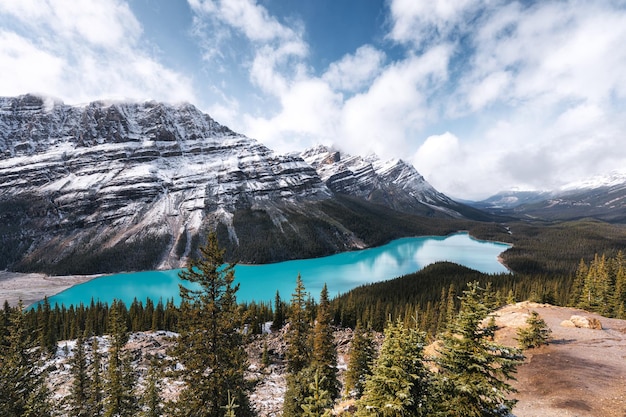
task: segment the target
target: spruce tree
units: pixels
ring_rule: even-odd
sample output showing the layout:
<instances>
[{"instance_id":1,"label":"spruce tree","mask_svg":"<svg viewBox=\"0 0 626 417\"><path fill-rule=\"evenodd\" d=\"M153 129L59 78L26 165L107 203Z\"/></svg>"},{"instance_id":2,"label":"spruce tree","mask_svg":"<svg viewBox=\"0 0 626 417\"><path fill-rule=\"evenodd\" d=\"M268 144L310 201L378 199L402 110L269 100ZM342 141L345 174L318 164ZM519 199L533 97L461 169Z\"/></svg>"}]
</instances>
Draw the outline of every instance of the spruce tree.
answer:
<instances>
[{"instance_id":1,"label":"spruce tree","mask_svg":"<svg viewBox=\"0 0 626 417\"><path fill-rule=\"evenodd\" d=\"M30 333L26 327L22 302L20 301L17 307L11 310L3 348L0 352L0 409L3 415L19 417L46 417L52 415L51 396L46 383L46 372L43 366L42 349L35 347Z\"/></svg>"},{"instance_id":2,"label":"spruce tree","mask_svg":"<svg viewBox=\"0 0 626 417\"><path fill-rule=\"evenodd\" d=\"M414 328L406 328L399 319L396 323L389 322L385 330L385 337L380 354L375 363L372 375L366 380L365 387L362 397L358 401L358 407L357 416L430 416L431 406L429 399L431 392L431 376L424 363L423 349L425 344L425 334Z\"/></svg>"},{"instance_id":3,"label":"spruce tree","mask_svg":"<svg viewBox=\"0 0 626 417\"><path fill-rule=\"evenodd\" d=\"M289 328L286 335L287 345L286 357L287 361L287 388L284 396L283 407L283 417L299 417L302 413L301 406L305 398L309 396L309 385L313 377L311 362L311 345L310 334L311 326L309 316L306 310L307 294L300 275L298 273L295 290L292 295L289 318Z\"/></svg>"},{"instance_id":4,"label":"spruce tree","mask_svg":"<svg viewBox=\"0 0 626 417\"><path fill-rule=\"evenodd\" d=\"M89 367L89 372L91 383L89 387L89 393L87 401L87 408L91 417L97 417L103 414L104 399L103 394L102 365L102 358L97 337L93 335L91 345L92 357L92 361Z\"/></svg>"},{"instance_id":5,"label":"spruce tree","mask_svg":"<svg viewBox=\"0 0 626 417\"><path fill-rule=\"evenodd\" d=\"M275 307L274 309L273 320L270 329L274 331L280 330L283 326L285 321L284 312L284 304L282 301L278 290L277 290L274 303Z\"/></svg>"},{"instance_id":6,"label":"spruce tree","mask_svg":"<svg viewBox=\"0 0 626 417\"><path fill-rule=\"evenodd\" d=\"M532 311L526 321L527 326L518 328L517 332L518 342L521 349L535 348L548 343L551 337L551 331L544 320L539 315L536 311Z\"/></svg>"},{"instance_id":7,"label":"spruce tree","mask_svg":"<svg viewBox=\"0 0 626 417\"><path fill-rule=\"evenodd\" d=\"M182 300L178 325L180 334L172 354L184 367L181 377L184 383L184 387L174 408L174 414L187 417L222 417L221 407L228 403L230 394L239 407L237 412L239 416L245 417L253 414L248 397L249 386L244 377L248 362L243 341L243 317L237 306L236 296L239 286L234 284L234 264L224 265L224 250L219 248L216 235L213 231L208 237L207 243L200 248L201 259L191 259L186 269L179 274L183 280L196 284L196 290L180 285L180 293Z\"/></svg>"},{"instance_id":8,"label":"spruce tree","mask_svg":"<svg viewBox=\"0 0 626 417\"><path fill-rule=\"evenodd\" d=\"M89 387L90 383L89 379L87 359L85 353L84 338L81 332L76 342L74 353L70 361L72 380L69 395L67 399L71 415L77 417L91 417L92 414L88 407L89 403Z\"/></svg>"},{"instance_id":9,"label":"spruce tree","mask_svg":"<svg viewBox=\"0 0 626 417\"><path fill-rule=\"evenodd\" d=\"M319 374L320 379L321 389L329 393L331 399L338 398L340 388L337 376L337 355L333 332L331 325L330 302L329 302L327 285L324 284L320 297L313 334L313 347L311 364L315 370L315 374Z\"/></svg>"},{"instance_id":10,"label":"spruce tree","mask_svg":"<svg viewBox=\"0 0 626 417\"><path fill-rule=\"evenodd\" d=\"M510 398L509 394L515 392L509 383L517 366L523 357L518 349L506 347L493 342L495 327L485 322L489 312L488 307L483 304L484 296L478 282L468 283L468 289L462 294L460 312L442 337L442 343L437 360L437 389L439 397L437 401L437 416L457 416L478 417L505 416L509 414L516 401Z\"/></svg>"},{"instance_id":11,"label":"spruce tree","mask_svg":"<svg viewBox=\"0 0 626 417\"><path fill-rule=\"evenodd\" d=\"M308 390L310 394L304 400L301 406L302 410L301 415L307 417L330 417L333 401L332 395L328 391L324 389L325 384L324 377L319 375L318 368L313 375L313 380L309 385Z\"/></svg>"},{"instance_id":12,"label":"spruce tree","mask_svg":"<svg viewBox=\"0 0 626 417\"><path fill-rule=\"evenodd\" d=\"M121 301L114 300L109 311L109 326L111 345L109 351L107 375L107 379L105 388L106 396L104 412L105 417L131 417L135 415L138 409L138 405L135 395L135 390L136 378L131 365L131 359L129 353L124 351L124 347L128 340L128 336L126 320L123 314L125 307Z\"/></svg>"},{"instance_id":13,"label":"spruce tree","mask_svg":"<svg viewBox=\"0 0 626 417\"><path fill-rule=\"evenodd\" d=\"M372 372L372 367L375 356L374 344L370 332L363 328L359 320L354 332L349 351L349 357L347 370L345 376L345 385L344 389L346 395L354 395L357 399L361 397L365 386L365 382Z\"/></svg>"},{"instance_id":14,"label":"spruce tree","mask_svg":"<svg viewBox=\"0 0 626 417\"><path fill-rule=\"evenodd\" d=\"M160 395L161 387L161 368L158 360L153 358L151 361L146 380L146 385L142 397L141 405L143 409L141 415L143 417L160 417L163 412L162 400Z\"/></svg>"}]
</instances>

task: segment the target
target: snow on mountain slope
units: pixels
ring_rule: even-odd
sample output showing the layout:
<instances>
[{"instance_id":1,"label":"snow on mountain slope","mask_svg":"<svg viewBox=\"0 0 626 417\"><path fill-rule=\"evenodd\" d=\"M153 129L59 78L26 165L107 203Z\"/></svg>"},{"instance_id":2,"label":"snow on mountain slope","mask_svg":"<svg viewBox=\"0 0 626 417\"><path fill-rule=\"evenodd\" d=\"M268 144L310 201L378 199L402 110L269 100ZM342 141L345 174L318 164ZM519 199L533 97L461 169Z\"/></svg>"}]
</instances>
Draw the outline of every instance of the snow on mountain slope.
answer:
<instances>
[{"instance_id":1,"label":"snow on mountain slope","mask_svg":"<svg viewBox=\"0 0 626 417\"><path fill-rule=\"evenodd\" d=\"M29 95L15 98L0 98L0 203L4 204L1 214L17 223L30 221L30 246L37 248L31 255L47 258L51 262L60 257L68 256L81 245L113 246L119 243L157 236L169 236L169 240L189 239L203 227L220 221L228 225L232 211L272 205L278 200L286 203L330 198L331 193L313 169L299 157L278 155L256 141L234 132L187 104L173 106L157 103L92 103L78 108ZM9 211L17 202L25 201L26 213ZM236 231L230 227L231 236L236 239Z\"/></svg>"},{"instance_id":2,"label":"snow on mountain slope","mask_svg":"<svg viewBox=\"0 0 626 417\"><path fill-rule=\"evenodd\" d=\"M370 155L366 157L347 155L328 147L320 145L306 150L300 154L304 160L316 169L322 179L333 192L361 197L371 201L387 205L396 210L413 213L427 214L427 212L436 212L454 217L463 217L458 211L459 205L443 194L434 189L418 172L413 166L399 159L384 161L380 160L376 155Z\"/></svg>"}]
</instances>

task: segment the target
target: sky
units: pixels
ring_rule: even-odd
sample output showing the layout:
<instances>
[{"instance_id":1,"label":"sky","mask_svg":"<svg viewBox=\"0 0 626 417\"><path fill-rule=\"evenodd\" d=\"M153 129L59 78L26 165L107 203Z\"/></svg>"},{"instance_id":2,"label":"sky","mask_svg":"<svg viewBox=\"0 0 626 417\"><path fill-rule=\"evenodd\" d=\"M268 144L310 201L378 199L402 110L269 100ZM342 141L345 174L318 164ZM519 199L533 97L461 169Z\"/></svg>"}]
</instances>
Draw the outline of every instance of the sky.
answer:
<instances>
[{"instance_id":1,"label":"sky","mask_svg":"<svg viewBox=\"0 0 626 417\"><path fill-rule=\"evenodd\" d=\"M400 158L410 163L437 189L454 198L480 200L503 190L553 190L571 182L626 169L626 0L551 0L525 1L469 0L0 0L0 96L15 96L28 93L43 94L72 105L99 100L154 100L172 103L189 102L233 130L256 139L278 153L300 151L320 143L354 155L376 154L382 158Z\"/></svg>"}]
</instances>

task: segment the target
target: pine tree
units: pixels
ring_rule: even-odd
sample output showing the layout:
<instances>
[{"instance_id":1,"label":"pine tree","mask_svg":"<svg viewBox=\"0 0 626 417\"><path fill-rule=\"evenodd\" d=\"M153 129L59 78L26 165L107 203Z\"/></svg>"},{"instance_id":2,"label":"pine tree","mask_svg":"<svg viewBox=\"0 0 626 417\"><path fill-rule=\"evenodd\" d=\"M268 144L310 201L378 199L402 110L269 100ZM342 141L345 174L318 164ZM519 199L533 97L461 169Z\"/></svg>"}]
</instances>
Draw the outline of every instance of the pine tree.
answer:
<instances>
[{"instance_id":1,"label":"pine tree","mask_svg":"<svg viewBox=\"0 0 626 417\"><path fill-rule=\"evenodd\" d=\"M126 352L123 349L128 340L127 326L125 318L123 314L125 307L121 301L114 300L109 311L109 327L111 342L111 346L109 350L109 359L107 373L107 379L105 388L106 394L106 398L104 412L105 417L115 417L134 416L138 410L138 406L135 395L136 378L132 368L130 355Z\"/></svg>"},{"instance_id":2,"label":"pine tree","mask_svg":"<svg viewBox=\"0 0 626 417\"><path fill-rule=\"evenodd\" d=\"M144 417L160 417L163 412L162 400L160 395L161 387L161 368L158 360L153 359L150 364L146 380L146 386L143 393L141 402L143 410L141 415Z\"/></svg>"},{"instance_id":3,"label":"pine tree","mask_svg":"<svg viewBox=\"0 0 626 417\"><path fill-rule=\"evenodd\" d=\"M331 325L330 305L327 286L324 283L320 296L315 325L313 331L313 347L311 364L314 368L316 374L320 374L321 388L329 394L332 400L338 397L340 388L337 376L337 355L333 332Z\"/></svg>"},{"instance_id":4,"label":"pine tree","mask_svg":"<svg viewBox=\"0 0 626 417\"><path fill-rule=\"evenodd\" d=\"M42 353L41 348L35 348L30 334L25 324L23 305L20 300L17 307L11 310L8 326L4 340L5 345L0 352L0 409L3 415L21 417L46 417L52 415L51 396L46 383L46 372L43 368Z\"/></svg>"},{"instance_id":5,"label":"pine tree","mask_svg":"<svg viewBox=\"0 0 626 417\"><path fill-rule=\"evenodd\" d=\"M349 351L349 358L347 370L345 376L345 386L344 388L346 395L354 394L355 398L360 398L364 390L365 382L372 372L372 367L375 356L374 344L369 332L363 328L360 322L358 322L354 332Z\"/></svg>"},{"instance_id":6,"label":"pine tree","mask_svg":"<svg viewBox=\"0 0 626 417\"><path fill-rule=\"evenodd\" d=\"M532 311L525 323L529 326L517 328L518 343L521 349L535 348L548 343L551 336L551 331L544 320L539 315L536 311Z\"/></svg>"},{"instance_id":7,"label":"pine tree","mask_svg":"<svg viewBox=\"0 0 626 417\"><path fill-rule=\"evenodd\" d=\"M372 375L366 380L365 387L362 397L358 401L358 408L357 415L362 417L369 416L429 416L431 408L429 397L431 393L431 379L430 374L424 364L423 350L425 343L425 334L414 328L408 328L398 319L395 323L389 322L385 330L385 337L380 354L375 363Z\"/></svg>"},{"instance_id":8,"label":"pine tree","mask_svg":"<svg viewBox=\"0 0 626 417\"><path fill-rule=\"evenodd\" d=\"M89 372L91 379L91 383L89 389L89 395L87 401L87 408L89 411L88 415L92 417L97 417L103 415L103 408L104 402L103 394L102 367L102 357L100 351L98 339L96 336L93 336L91 345L92 357L92 362L89 368Z\"/></svg>"},{"instance_id":9,"label":"pine tree","mask_svg":"<svg viewBox=\"0 0 626 417\"><path fill-rule=\"evenodd\" d=\"M301 415L308 417L322 417L331 416L331 410L333 402L332 396L328 391L323 388L326 384L324 380L325 376L321 376L316 368L313 378L313 380L309 385L308 390L310 394L304 400L302 406L301 404L302 411Z\"/></svg>"},{"instance_id":10,"label":"pine tree","mask_svg":"<svg viewBox=\"0 0 626 417\"><path fill-rule=\"evenodd\" d=\"M442 337L442 345L439 351L437 381L438 398L436 415L447 416L487 417L508 415L516 401L509 398L509 394L515 391L508 383L520 361L523 357L518 349L505 347L492 341L496 329L491 324L484 324L489 312L488 308L482 303L484 296L477 282L470 283L461 300L460 312Z\"/></svg>"},{"instance_id":11,"label":"pine tree","mask_svg":"<svg viewBox=\"0 0 626 417\"><path fill-rule=\"evenodd\" d=\"M288 323L289 327L286 338L288 344L286 353L287 365L287 388L284 396L283 407L283 417L296 417L302 414L301 406L305 398L309 396L309 384L313 377L312 368L310 367L311 361L310 319L306 310L307 294L300 275L298 273L295 291L292 295L291 306Z\"/></svg>"},{"instance_id":12,"label":"pine tree","mask_svg":"<svg viewBox=\"0 0 626 417\"><path fill-rule=\"evenodd\" d=\"M236 296L239 286L234 284L234 264L224 265L224 250L219 248L216 235L213 231L208 237L207 243L200 248L201 259L192 259L187 267L179 274L182 279L196 284L198 289L190 289L182 285L180 287L181 302L179 328L180 334L173 352L174 357L184 366L181 377L185 385L174 408L175 415L194 417L217 417L222 415L221 407L228 402L228 392L239 406L238 414L243 417L253 415L248 396L249 387L243 376L248 364L243 342L243 317L237 306Z\"/></svg>"},{"instance_id":13,"label":"pine tree","mask_svg":"<svg viewBox=\"0 0 626 417\"><path fill-rule=\"evenodd\" d=\"M291 305L291 309L289 317L289 330L286 336L288 345L286 354L287 362L287 371L291 373L296 373L310 365L311 357L310 334L311 325L306 310L306 301L308 295L300 275L298 273L295 291L292 295Z\"/></svg>"},{"instance_id":14,"label":"pine tree","mask_svg":"<svg viewBox=\"0 0 626 417\"><path fill-rule=\"evenodd\" d=\"M85 342L82 332L76 342L74 353L70 361L72 380L69 395L67 399L71 415L77 417L91 417L92 414L88 407L89 403L89 380L88 367L84 344Z\"/></svg>"},{"instance_id":15,"label":"pine tree","mask_svg":"<svg viewBox=\"0 0 626 417\"><path fill-rule=\"evenodd\" d=\"M278 290L277 290L274 303L275 305L273 319L270 329L274 331L280 330L283 326L285 321L284 312L284 304L281 300L281 298Z\"/></svg>"}]
</instances>

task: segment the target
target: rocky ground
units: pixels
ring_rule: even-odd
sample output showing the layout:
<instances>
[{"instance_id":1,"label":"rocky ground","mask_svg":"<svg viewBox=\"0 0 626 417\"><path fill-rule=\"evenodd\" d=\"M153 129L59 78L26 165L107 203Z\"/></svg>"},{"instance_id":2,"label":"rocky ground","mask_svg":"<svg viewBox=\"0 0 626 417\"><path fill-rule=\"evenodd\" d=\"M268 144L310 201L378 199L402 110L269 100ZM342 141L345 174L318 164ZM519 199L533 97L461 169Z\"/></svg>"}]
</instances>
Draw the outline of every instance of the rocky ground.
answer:
<instances>
[{"instance_id":1,"label":"rocky ground","mask_svg":"<svg viewBox=\"0 0 626 417\"><path fill-rule=\"evenodd\" d=\"M591 417L626 417L626 321L606 318L580 310L533 303L524 302L499 309L496 322L501 328L496 337L504 344L515 344L516 328L524 325L530 311L536 311L552 331L553 341L549 345L525 351L526 361L519 367L514 385L519 391L514 397L520 400L513 411L516 417L562 417L566 416ZM573 316L579 316L600 321L601 329L575 327L569 319Z\"/></svg>"}]
</instances>

